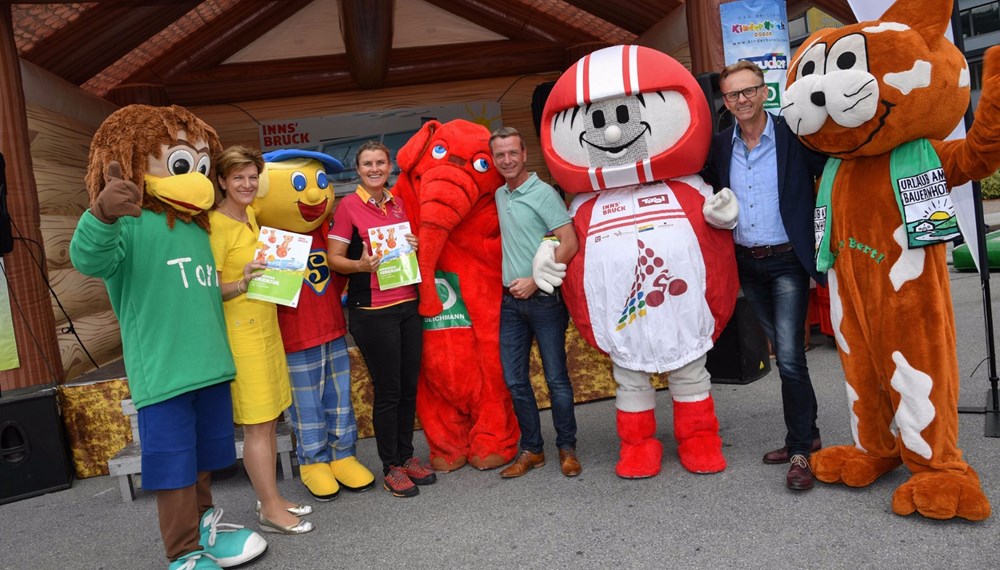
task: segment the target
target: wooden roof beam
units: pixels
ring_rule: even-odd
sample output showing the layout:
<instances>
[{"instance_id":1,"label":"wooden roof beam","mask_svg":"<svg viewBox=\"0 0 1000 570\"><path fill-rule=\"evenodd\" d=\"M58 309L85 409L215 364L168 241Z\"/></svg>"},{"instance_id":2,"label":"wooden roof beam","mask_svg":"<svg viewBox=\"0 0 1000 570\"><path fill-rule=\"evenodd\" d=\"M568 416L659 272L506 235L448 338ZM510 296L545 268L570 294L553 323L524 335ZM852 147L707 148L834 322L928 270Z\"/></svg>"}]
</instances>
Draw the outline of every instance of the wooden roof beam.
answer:
<instances>
[{"instance_id":1,"label":"wooden roof beam","mask_svg":"<svg viewBox=\"0 0 1000 570\"><path fill-rule=\"evenodd\" d=\"M847 0L789 0L787 3L787 12L790 19L795 14L800 14L805 12L809 8L814 6L845 24L852 24L858 22Z\"/></svg>"},{"instance_id":2,"label":"wooden roof beam","mask_svg":"<svg viewBox=\"0 0 1000 570\"><path fill-rule=\"evenodd\" d=\"M559 23L550 16L529 6L507 0L424 0L427 2L482 27L513 40L528 41L545 41L559 43L583 43L601 41L598 37Z\"/></svg>"},{"instance_id":3,"label":"wooden roof beam","mask_svg":"<svg viewBox=\"0 0 1000 570\"><path fill-rule=\"evenodd\" d=\"M381 87L389 67L389 53L392 49L394 0L338 0L341 32L343 37L351 75L359 86L364 89L373 89Z\"/></svg>"},{"instance_id":4,"label":"wooden roof beam","mask_svg":"<svg viewBox=\"0 0 1000 570\"><path fill-rule=\"evenodd\" d=\"M641 35L678 6L685 2L682 0L634 0L627 2L609 2L605 0L562 0L567 3L634 34Z\"/></svg>"},{"instance_id":5,"label":"wooden roof beam","mask_svg":"<svg viewBox=\"0 0 1000 570\"><path fill-rule=\"evenodd\" d=\"M181 105L204 105L333 93L363 89L350 74L348 57L342 54L278 61L229 64L213 69L181 74L167 81L166 88L171 102ZM459 79L474 79L565 70L567 45L544 42L497 41L417 47L393 50L382 88L453 81Z\"/></svg>"},{"instance_id":6,"label":"wooden roof beam","mask_svg":"<svg viewBox=\"0 0 1000 570\"><path fill-rule=\"evenodd\" d=\"M265 2L241 2L225 12L174 46L123 83L132 83L170 77L186 71L216 67L313 1L309 0L272 0Z\"/></svg>"},{"instance_id":7,"label":"wooden roof beam","mask_svg":"<svg viewBox=\"0 0 1000 570\"><path fill-rule=\"evenodd\" d=\"M86 10L75 20L40 41L29 51L23 54L23 58L77 85L81 85L120 59L200 4L201 0L181 0L174 3L124 7L121 2L110 2L96 5Z\"/></svg>"}]
</instances>

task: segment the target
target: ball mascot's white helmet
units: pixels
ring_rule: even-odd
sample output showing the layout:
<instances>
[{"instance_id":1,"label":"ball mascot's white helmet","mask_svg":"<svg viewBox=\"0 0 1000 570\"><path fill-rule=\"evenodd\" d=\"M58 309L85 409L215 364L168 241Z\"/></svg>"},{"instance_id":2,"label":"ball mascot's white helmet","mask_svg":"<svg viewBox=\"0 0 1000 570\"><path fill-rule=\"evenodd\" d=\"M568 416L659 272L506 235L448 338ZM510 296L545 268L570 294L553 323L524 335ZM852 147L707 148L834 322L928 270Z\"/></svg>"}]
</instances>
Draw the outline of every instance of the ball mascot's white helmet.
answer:
<instances>
[{"instance_id":1,"label":"ball mascot's white helmet","mask_svg":"<svg viewBox=\"0 0 1000 570\"><path fill-rule=\"evenodd\" d=\"M711 115L706 98L692 74L676 60L656 50L639 46L629 45L605 48L583 57L561 76L554 86L543 111L541 130L542 149L552 176L567 192L586 192L633 185L698 173L706 160L711 138Z\"/></svg>"}]
</instances>

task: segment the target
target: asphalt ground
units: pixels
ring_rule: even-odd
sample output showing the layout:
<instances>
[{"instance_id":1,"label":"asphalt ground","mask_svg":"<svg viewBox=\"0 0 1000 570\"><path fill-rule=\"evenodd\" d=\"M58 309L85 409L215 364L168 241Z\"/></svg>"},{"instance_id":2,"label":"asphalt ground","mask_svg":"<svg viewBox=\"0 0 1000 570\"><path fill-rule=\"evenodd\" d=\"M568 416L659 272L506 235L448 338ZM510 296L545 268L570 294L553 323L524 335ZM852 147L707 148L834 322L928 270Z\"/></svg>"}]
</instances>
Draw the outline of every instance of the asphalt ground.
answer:
<instances>
[{"instance_id":1,"label":"asphalt ground","mask_svg":"<svg viewBox=\"0 0 1000 570\"><path fill-rule=\"evenodd\" d=\"M652 479L629 481L613 475L618 446L613 400L577 405L578 451L585 470L572 480L560 475L549 413L541 413L549 463L517 480L501 480L496 472L479 472L468 467L443 475L416 498L396 499L379 487L361 494L345 493L331 503L313 502L298 478L278 483L287 498L313 504L317 512L309 517L318 530L303 536L265 535L270 545L267 555L244 568L255 570L274 569L429 567L460 568L996 568L1000 567L1000 511L984 522L936 521L913 515L905 518L891 513L891 493L910 476L903 466L863 490L822 484L807 492L791 492L783 486L786 466L762 464L761 454L782 444L784 432L777 372L745 385L713 385L728 466L721 474L697 475L686 472L677 462L668 391L658 392L658 434L665 448L662 474ZM100 477L73 482L73 488L0 506L0 569L116 569L165 568L153 493L140 491L135 502L123 503L115 480ZM975 273L952 273L962 407L983 408L988 385L983 290ZM808 360L819 403L819 424L825 445L851 443L846 393L840 363L831 338L814 331ZM985 415L960 414L960 444L968 461L976 468L995 511L1000 509L1000 438L984 437ZM214 484L215 503L226 511L224 521L257 528L253 515L254 495L241 469ZM374 439L360 441L357 455L369 468L378 465ZM415 437L419 454L427 454L422 432Z\"/></svg>"}]
</instances>

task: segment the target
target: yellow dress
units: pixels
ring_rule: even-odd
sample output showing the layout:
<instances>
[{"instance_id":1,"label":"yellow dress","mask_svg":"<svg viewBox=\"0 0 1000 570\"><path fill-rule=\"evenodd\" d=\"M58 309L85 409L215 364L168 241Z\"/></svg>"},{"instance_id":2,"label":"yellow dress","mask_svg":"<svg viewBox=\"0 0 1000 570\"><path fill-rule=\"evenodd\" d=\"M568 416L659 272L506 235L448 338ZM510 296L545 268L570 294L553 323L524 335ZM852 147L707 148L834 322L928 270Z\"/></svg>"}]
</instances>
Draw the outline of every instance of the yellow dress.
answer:
<instances>
[{"instance_id":1,"label":"yellow dress","mask_svg":"<svg viewBox=\"0 0 1000 570\"><path fill-rule=\"evenodd\" d=\"M291 392L289 375L278 322L276 307L273 303L248 299L245 293L223 303L229 343L237 370L235 381L231 384L234 414L234 421L239 424L254 424L267 422L276 418L291 405ZM236 282L242 278L244 266L252 260L256 247L259 231L253 212L248 208L249 227L213 209L209 214L211 229L211 247L221 282Z\"/></svg>"}]
</instances>

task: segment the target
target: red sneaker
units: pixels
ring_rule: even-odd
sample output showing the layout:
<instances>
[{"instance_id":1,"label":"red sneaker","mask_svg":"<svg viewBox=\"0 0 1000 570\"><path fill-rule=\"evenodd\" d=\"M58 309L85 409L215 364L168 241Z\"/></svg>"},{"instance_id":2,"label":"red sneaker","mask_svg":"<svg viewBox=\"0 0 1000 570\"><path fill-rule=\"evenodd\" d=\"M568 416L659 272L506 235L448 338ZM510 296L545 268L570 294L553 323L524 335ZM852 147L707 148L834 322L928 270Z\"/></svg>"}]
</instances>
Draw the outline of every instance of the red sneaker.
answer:
<instances>
[{"instance_id":1,"label":"red sneaker","mask_svg":"<svg viewBox=\"0 0 1000 570\"><path fill-rule=\"evenodd\" d=\"M392 493L396 497L412 497L419 494L419 489L407 475L403 468L398 466L390 467L389 473L384 476L384 488Z\"/></svg>"},{"instance_id":2,"label":"red sneaker","mask_svg":"<svg viewBox=\"0 0 1000 570\"><path fill-rule=\"evenodd\" d=\"M417 457L412 457L403 463L402 469L414 484L419 485L429 485L436 482L436 475L433 471L422 465Z\"/></svg>"}]
</instances>

